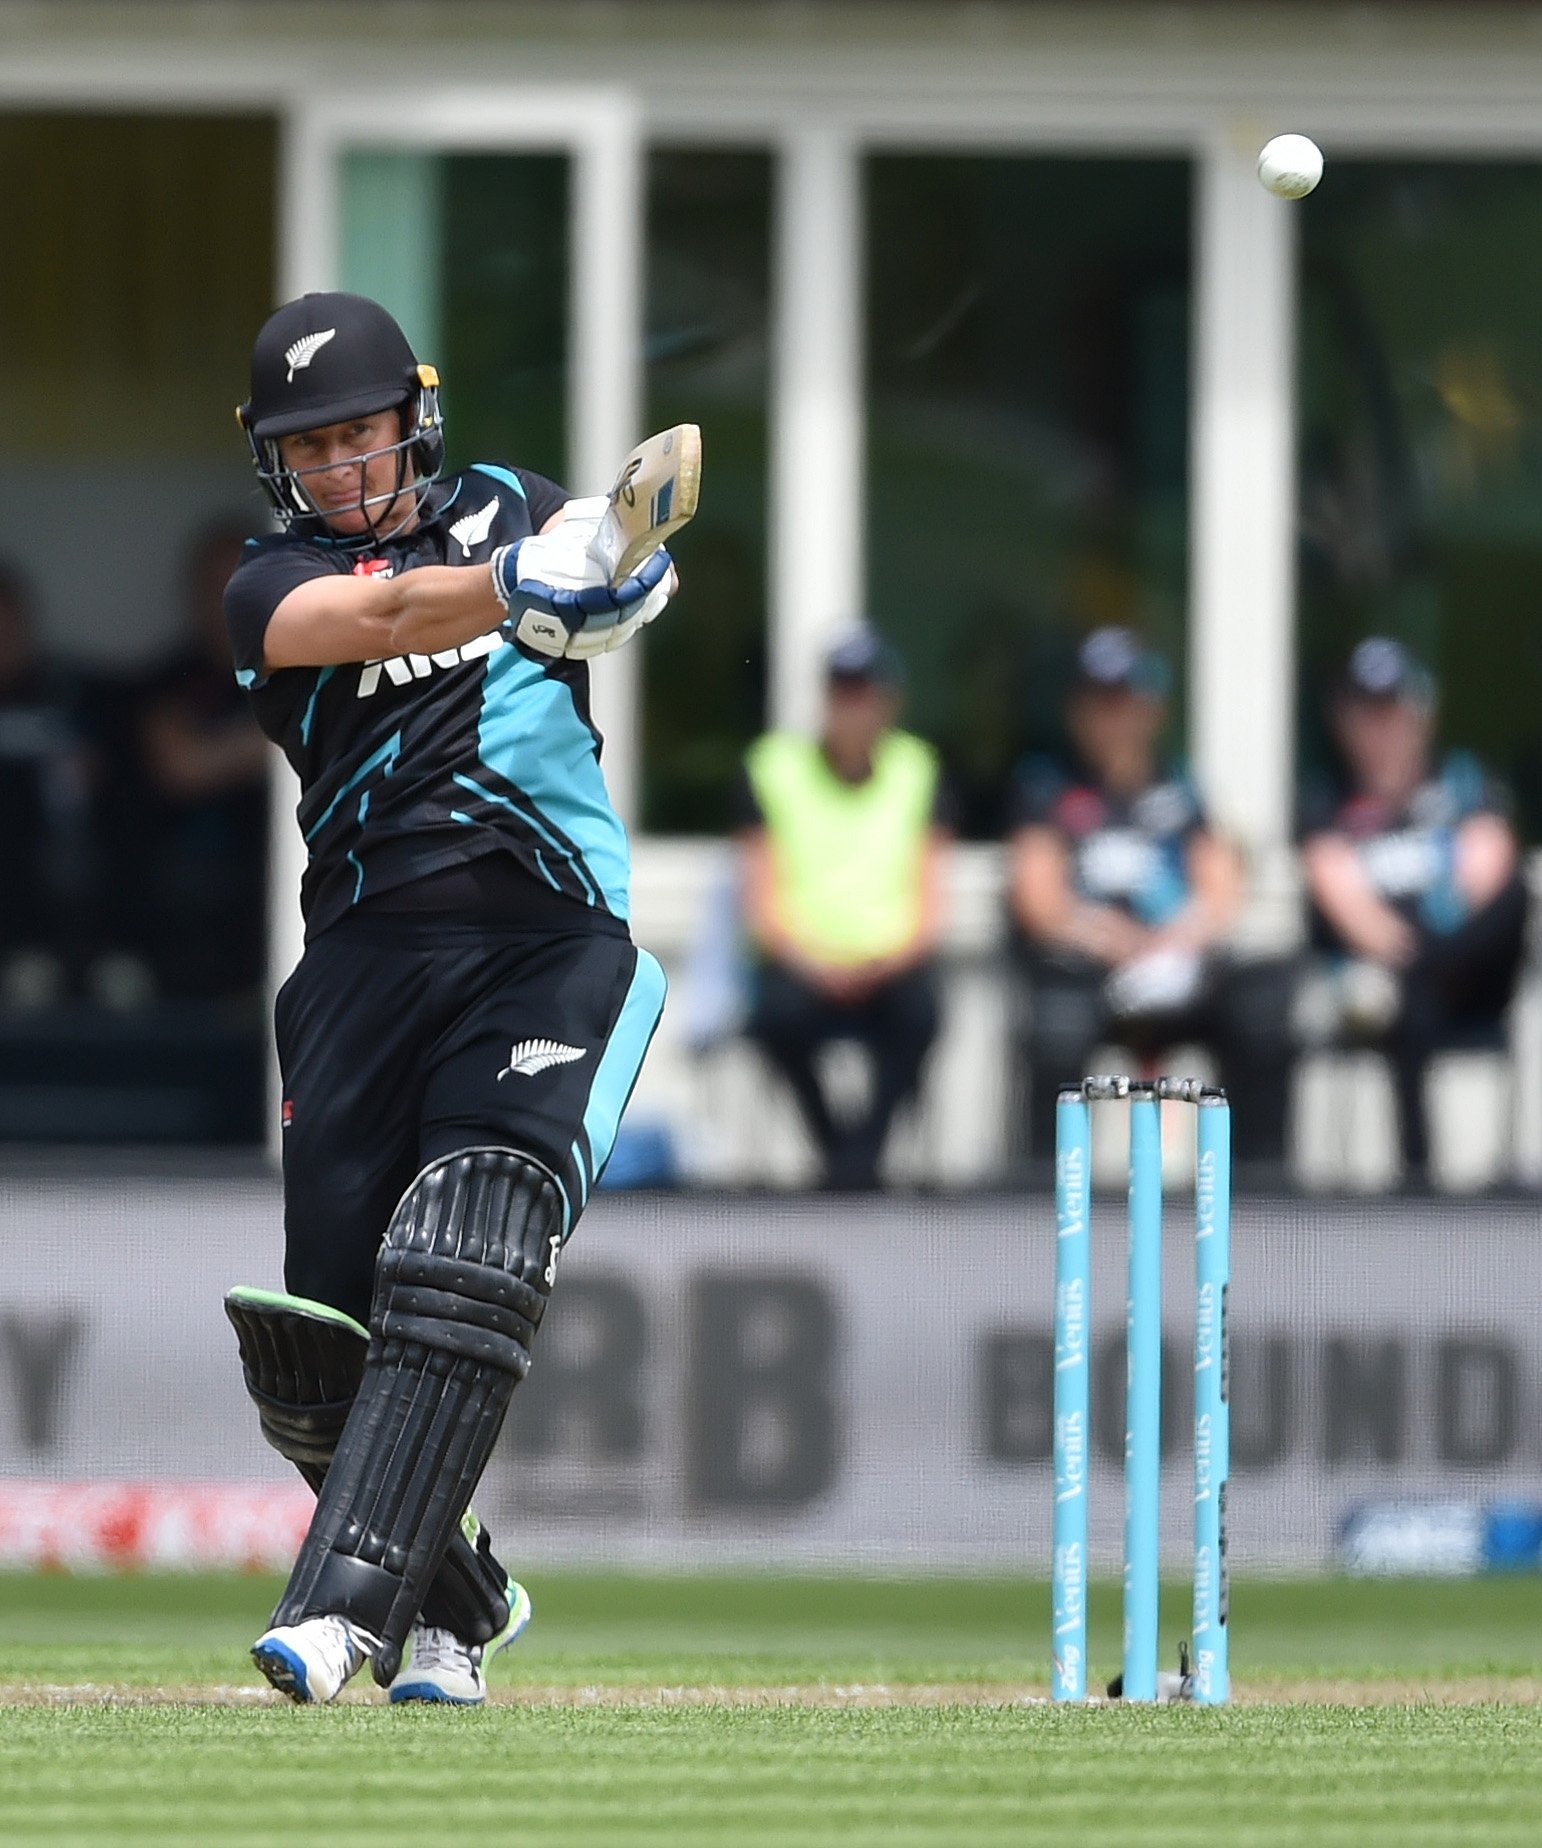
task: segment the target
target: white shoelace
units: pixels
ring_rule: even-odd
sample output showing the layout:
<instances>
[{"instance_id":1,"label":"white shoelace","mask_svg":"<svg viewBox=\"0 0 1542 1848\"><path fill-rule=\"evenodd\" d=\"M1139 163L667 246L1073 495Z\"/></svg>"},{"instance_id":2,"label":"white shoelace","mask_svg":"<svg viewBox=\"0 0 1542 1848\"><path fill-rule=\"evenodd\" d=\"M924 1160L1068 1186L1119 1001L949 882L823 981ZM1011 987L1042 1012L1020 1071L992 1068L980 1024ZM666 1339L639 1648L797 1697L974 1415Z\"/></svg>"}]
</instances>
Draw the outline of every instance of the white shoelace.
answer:
<instances>
[{"instance_id":1,"label":"white shoelace","mask_svg":"<svg viewBox=\"0 0 1542 1848\"><path fill-rule=\"evenodd\" d=\"M316 1640L329 1668L340 1683L347 1680L363 1662L366 1653L346 1620L338 1617L329 1617Z\"/></svg>"},{"instance_id":2,"label":"white shoelace","mask_svg":"<svg viewBox=\"0 0 1542 1848\"><path fill-rule=\"evenodd\" d=\"M414 1633L412 1663L415 1668L441 1670L455 1668L473 1676L479 1665L479 1652L466 1647L452 1631L444 1628L424 1625L417 1628Z\"/></svg>"}]
</instances>

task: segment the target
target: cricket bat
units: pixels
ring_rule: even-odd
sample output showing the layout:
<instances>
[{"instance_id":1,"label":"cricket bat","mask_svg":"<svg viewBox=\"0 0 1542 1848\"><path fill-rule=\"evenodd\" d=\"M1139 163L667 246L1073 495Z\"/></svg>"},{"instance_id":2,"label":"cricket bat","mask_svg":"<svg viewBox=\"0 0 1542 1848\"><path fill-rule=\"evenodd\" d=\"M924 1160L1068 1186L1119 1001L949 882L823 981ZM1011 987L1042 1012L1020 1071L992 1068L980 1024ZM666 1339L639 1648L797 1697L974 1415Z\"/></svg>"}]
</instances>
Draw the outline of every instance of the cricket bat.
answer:
<instances>
[{"instance_id":1,"label":"cricket bat","mask_svg":"<svg viewBox=\"0 0 1542 1848\"><path fill-rule=\"evenodd\" d=\"M646 557L692 519L697 509L701 469L701 427L685 422L643 440L626 459L608 496L608 506L589 549L613 585L636 570Z\"/></svg>"}]
</instances>

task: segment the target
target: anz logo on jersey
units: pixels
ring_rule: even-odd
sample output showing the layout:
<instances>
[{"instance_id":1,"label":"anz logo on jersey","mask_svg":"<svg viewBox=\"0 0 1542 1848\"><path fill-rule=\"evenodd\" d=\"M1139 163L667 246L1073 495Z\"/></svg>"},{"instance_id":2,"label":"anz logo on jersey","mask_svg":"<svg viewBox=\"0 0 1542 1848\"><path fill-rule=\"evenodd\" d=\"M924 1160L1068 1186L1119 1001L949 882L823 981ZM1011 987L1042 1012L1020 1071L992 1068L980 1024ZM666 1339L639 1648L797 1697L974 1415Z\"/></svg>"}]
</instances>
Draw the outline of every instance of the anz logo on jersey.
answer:
<instances>
[{"instance_id":1,"label":"anz logo on jersey","mask_svg":"<svg viewBox=\"0 0 1542 1848\"><path fill-rule=\"evenodd\" d=\"M360 700L378 693L383 682L392 687L402 687L430 677L435 668L449 668L487 657L507 645L507 638L496 629L475 638L456 648L425 654L409 654L362 663L356 695ZM395 566L387 559L369 558L354 562L352 575L391 577ZM456 531L482 519L490 510L485 508L470 519L459 522ZM479 536L470 543L481 542Z\"/></svg>"},{"instance_id":2,"label":"anz logo on jersey","mask_svg":"<svg viewBox=\"0 0 1542 1848\"><path fill-rule=\"evenodd\" d=\"M393 687L401 687L429 677L436 668L450 668L486 657L509 645L506 636L494 629L456 648L426 654L411 654L366 662L361 666L356 698L363 699L375 695L383 683Z\"/></svg>"}]
</instances>

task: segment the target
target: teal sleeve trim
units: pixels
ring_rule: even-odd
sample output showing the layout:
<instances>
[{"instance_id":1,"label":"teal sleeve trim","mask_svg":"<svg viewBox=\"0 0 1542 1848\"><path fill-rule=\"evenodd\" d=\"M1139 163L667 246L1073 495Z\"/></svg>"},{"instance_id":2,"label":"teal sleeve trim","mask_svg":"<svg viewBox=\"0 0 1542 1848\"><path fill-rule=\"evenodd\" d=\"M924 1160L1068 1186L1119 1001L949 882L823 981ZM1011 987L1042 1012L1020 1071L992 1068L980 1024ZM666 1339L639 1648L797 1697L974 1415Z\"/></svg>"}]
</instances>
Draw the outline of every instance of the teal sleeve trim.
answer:
<instances>
[{"instance_id":1,"label":"teal sleeve trim","mask_svg":"<svg viewBox=\"0 0 1542 1848\"><path fill-rule=\"evenodd\" d=\"M303 713L300 726L301 740L303 744L309 744L313 727L317 701L321 690L334 675L336 670L334 666L326 666L319 671L316 683L310 695Z\"/></svg>"},{"instance_id":2,"label":"teal sleeve trim","mask_svg":"<svg viewBox=\"0 0 1542 1848\"><path fill-rule=\"evenodd\" d=\"M501 466L487 463L475 463L471 468L498 481L516 492L521 499L528 500L525 489L515 473L511 470Z\"/></svg>"}]
</instances>

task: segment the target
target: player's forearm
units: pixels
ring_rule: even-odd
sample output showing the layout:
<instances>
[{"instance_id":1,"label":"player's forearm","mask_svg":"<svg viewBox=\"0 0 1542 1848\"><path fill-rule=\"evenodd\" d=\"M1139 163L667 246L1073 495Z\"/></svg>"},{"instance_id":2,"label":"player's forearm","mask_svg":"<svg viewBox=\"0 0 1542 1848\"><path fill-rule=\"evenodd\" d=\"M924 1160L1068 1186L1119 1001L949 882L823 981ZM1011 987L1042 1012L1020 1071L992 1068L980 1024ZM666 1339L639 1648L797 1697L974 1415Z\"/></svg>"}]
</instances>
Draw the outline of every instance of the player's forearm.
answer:
<instances>
[{"instance_id":1,"label":"player's forearm","mask_svg":"<svg viewBox=\"0 0 1542 1848\"><path fill-rule=\"evenodd\" d=\"M1061 842L1042 828L1022 829L1013 840L1009 872L1009 904L1017 924L1028 937L1039 942L1063 941L1071 930L1076 904L1067 855Z\"/></svg>"},{"instance_id":2,"label":"player's forearm","mask_svg":"<svg viewBox=\"0 0 1542 1848\"><path fill-rule=\"evenodd\" d=\"M1330 924L1351 952L1401 967L1411 960L1417 946L1416 933L1402 916L1375 897L1357 897L1340 898L1321 907Z\"/></svg>"},{"instance_id":3,"label":"player's forearm","mask_svg":"<svg viewBox=\"0 0 1542 1848\"><path fill-rule=\"evenodd\" d=\"M1308 890L1325 919L1350 951L1395 965L1405 964L1416 950L1416 935L1406 920L1379 896L1367 881L1351 848L1331 838L1308 842L1303 854Z\"/></svg>"},{"instance_id":4,"label":"player's forearm","mask_svg":"<svg viewBox=\"0 0 1542 1848\"><path fill-rule=\"evenodd\" d=\"M496 629L506 614L493 593L491 575L484 567L463 568L430 565L385 582L396 594L395 610L391 621L392 653L428 653L455 647Z\"/></svg>"},{"instance_id":5,"label":"player's forearm","mask_svg":"<svg viewBox=\"0 0 1542 1848\"><path fill-rule=\"evenodd\" d=\"M748 829L741 838L744 867L743 899L745 928L752 942L766 957L800 971L806 971L813 962L787 923L783 909L773 851L764 829Z\"/></svg>"},{"instance_id":6,"label":"player's forearm","mask_svg":"<svg viewBox=\"0 0 1542 1848\"><path fill-rule=\"evenodd\" d=\"M1212 896L1198 894L1154 934L1163 946L1199 951L1211 948L1228 934L1235 916L1234 907Z\"/></svg>"},{"instance_id":7,"label":"player's forearm","mask_svg":"<svg viewBox=\"0 0 1542 1848\"><path fill-rule=\"evenodd\" d=\"M1187 861L1192 890L1190 901L1157 933L1163 942L1177 948L1200 950L1211 948L1228 934L1240 915L1245 897L1241 861L1229 844L1207 830L1197 835L1189 847Z\"/></svg>"},{"instance_id":8,"label":"player's forearm","mask_svg":"<svg viewBox=\"0 0 1542 1848\"><path fill-rule=\"evenodd\" d=\"M758 948L775 960L801 966L808 958L785 920L774 888L752 889L748 895L746 910L746 923L749 935Z\"/></svg>"},{"instance_id":9,"label":"player's forearm","mask_svg":"<svg viewBox=\"0 0 1542 1848\"><path fill-rule=\"evenodd\" d=\"M269 671L290 667L317 667L383 659L406 653L429 653L458 646L499 626L503 618L487 569L427 566L397 576L333 577L309 580L288 594L270 619L264 639L264 659Z\"/></svg>"},{"instance_id":10,"label":"player's forearm","mask_svg":"<svg viewBox=\"0 0 1542 1848\"><path fill-rule=\"evenodd\" d=\"M1026 937L1040 945L1070 948L1106 959L1111 933L1127 920L1109 908L1079 900L1071 890L1015 889L1013 895L1015 916Z\"/></svg>"},{"instance_id":11,"label":"player's forearm","mask_svg":"<svg viewBox=\"0 0 1542 1848\"><path fill-rule=\"evenodd\" d=\"M1146 939L1145 929L1117 908L1081 899L1071 884L1062 857L1052 860L1047 856L1037 864L1026 855L1018 861L1011 889L1012 908L1019 927L1031 941L1045 947L1068 949L1101 962L1115 964L1139 952Z\"/></svg>"},{"instance_id":12,"label":"player's forearm","mask_svg":"<svg viewBox=\"0 0 1542 1848\"><path fill-rule=\"evenodd\" d=\"M1152 934L1144 924L1117 907L1077 900L1073 905L1064 923L1045 937L1044 941L1070 949L1099 962L1115 966L1143 954L1152 947Z\"/></svg>"},{"instance_id":13,"label":"player's forearm","mask_svg":"<svg viewBox=\"0 0 1542 1848\"><path fill-rule=\"evenodd\" d=\"M1473 908L1481 908L1491 902L1515 876L1518 864L1518 852L1514 835L1507 822L1496 815L1482 814L1469 817L1458 830L1455 846L1455 878L1458 888Z\"/></svg>"}]
</instances>

